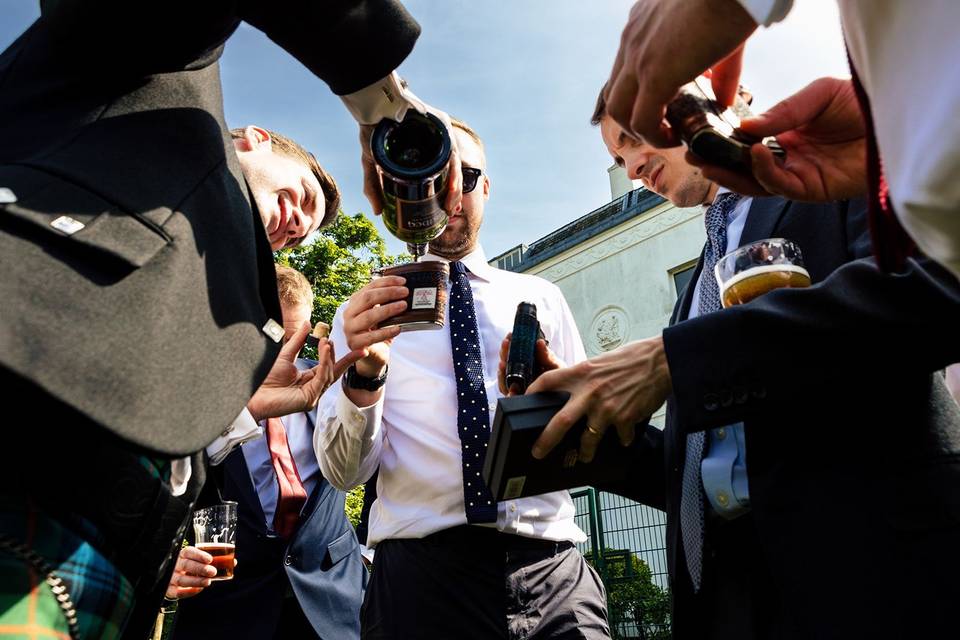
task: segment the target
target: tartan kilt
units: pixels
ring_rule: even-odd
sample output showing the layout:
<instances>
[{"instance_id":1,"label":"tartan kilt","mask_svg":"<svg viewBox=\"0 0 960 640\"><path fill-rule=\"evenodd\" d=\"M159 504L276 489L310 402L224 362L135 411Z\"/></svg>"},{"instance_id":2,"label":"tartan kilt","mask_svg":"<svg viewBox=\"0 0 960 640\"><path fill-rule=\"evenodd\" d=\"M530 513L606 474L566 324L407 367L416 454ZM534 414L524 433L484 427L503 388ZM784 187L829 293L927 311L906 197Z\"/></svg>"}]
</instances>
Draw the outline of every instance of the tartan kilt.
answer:
<instances>
[{"instance_id":1,"label":"tartan kilt","mask_svg":"<svg viewBox=\"0 0 960 640\"><path fill-rule=\"evenodd\" d=\"M87 522L79 521L80 532L71 529L39 510L31 503L8 496L0 496L0 638L57 638L112 639L120 637L127 617L134 603L134 590L129 581L87 540L96 540L97 534Z\"/></svg>"}]
</instances>

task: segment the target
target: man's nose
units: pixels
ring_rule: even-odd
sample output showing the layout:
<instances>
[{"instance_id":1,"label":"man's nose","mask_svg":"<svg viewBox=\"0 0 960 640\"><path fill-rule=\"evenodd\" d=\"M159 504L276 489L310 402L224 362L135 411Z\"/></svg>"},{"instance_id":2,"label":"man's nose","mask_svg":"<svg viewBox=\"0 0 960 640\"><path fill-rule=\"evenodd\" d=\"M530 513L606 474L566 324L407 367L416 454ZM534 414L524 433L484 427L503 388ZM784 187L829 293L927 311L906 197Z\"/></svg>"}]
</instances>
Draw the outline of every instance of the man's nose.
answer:
<instances>
[{"instance_id":1,"label":"man's nose","mask_svg":"<svg viewBox=\"0 0 960 640\"><path fill-rule=\"evenodd\" d=\"M288 221L287 230L287 234L292 237L302 237L306 235L308 229L308 225L306 217L298 206L292 210L290 220Z\"/></svg>"}]
</instances>

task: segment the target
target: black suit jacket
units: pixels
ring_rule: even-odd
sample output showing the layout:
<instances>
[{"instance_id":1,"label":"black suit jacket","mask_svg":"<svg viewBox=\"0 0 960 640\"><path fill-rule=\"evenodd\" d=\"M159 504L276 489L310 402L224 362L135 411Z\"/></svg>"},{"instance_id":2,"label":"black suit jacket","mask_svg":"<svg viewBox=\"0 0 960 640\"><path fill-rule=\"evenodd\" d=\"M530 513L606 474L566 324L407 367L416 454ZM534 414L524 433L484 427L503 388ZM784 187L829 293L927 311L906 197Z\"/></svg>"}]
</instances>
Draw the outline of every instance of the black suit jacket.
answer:
<instances>
[{"instance_id":1,"label":"black suit jacket","mask_svg":"<svg viewBox=\"0 0 960 640\"><path fill-rule=\"evenodd\" d=\"M685 321L703 260L679 300L663 337L674 390L668 401L665 431L646 426L632 479L617 491L667 512L667 551L674 607L674 638L701 638L712 623L697 607L680 541L679 504L687 433L744 421L752 514L761 542L756 552L769 570L786 614L803 637L926 637L944 624L958 595L956 542L960 539L960 412L934 371L960 359L960 289L956 280L928 259L911 260L903 275L882 274L871 257L863 202L816 205L759 197L751 206L740 244L767 237L785 237L798 242L815 286L806 289L776 290L748 304Z\"/></svg>"},{"instance_id":2,"label":"black suit jacket","mask_svg":"<svg viewBox=\"0 0 960 640\"><path fill-rule=\"evenodd\" d=\"M264 515L242 451L238 448L228 456L221 469L213 468L208 473L221 475L222 499L238 501L237 566L233 581L214 584L195 597L183 601L178 612L174 636L177 640L231 638L273 638L280 620L284 597L291 591L319 637L326 639L348 640L360 637L360 609L368 573L361 559L356 534L344 511L345 493L335 488L321 476L303 508L299 527L288 542L267 532ZM308 415L311 422L317 417L315 411Z\"/></svg>"},{"instance_id":3,"label":"black suit jacket","mask_svg":"<svg viewBox=\"0 0 960 640\"><path fill-rule=\"evenodd\" d=\"M16 194L17 202L0 204L0 253L4 275L0 282L4 308L0 339L0 372L23 380L124 439L162 453L180 455L201 449L236 417L268 371L280 347L261 332L268 319L280 320L271 250L257 212L253 209L224 120L218 62L225 41L243 19L264 31L341 94L355 91L390 73L411 50L420 29L396 0L264 2L227 0L132 3L119 1L51 0L43 4L43 15L0 56L0 183Z\"/></svg>"}]
</instances>

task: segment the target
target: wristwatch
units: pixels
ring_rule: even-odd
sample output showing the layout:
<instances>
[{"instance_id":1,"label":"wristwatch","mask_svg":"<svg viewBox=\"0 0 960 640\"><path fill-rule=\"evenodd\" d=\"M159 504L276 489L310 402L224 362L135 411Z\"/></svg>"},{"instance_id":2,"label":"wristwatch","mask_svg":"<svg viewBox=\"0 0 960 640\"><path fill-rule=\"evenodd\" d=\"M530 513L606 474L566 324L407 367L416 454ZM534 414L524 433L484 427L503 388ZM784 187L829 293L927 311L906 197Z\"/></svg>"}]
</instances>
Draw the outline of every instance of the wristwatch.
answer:
<instances>
[{"instance_id":1,"label":"wristwatch","mask_svg":"<svg viewBox=\"0 0 960 640\"><path fill-rule=\"evenodd\" d=\"M347 388L370 391L375 391L380 389L385 383L389 367L385 366L383 371L378 377L372 378L361 375L357 371L355 365L351 365L344 375L343 383Z\"/></svg>"}]
</instances>

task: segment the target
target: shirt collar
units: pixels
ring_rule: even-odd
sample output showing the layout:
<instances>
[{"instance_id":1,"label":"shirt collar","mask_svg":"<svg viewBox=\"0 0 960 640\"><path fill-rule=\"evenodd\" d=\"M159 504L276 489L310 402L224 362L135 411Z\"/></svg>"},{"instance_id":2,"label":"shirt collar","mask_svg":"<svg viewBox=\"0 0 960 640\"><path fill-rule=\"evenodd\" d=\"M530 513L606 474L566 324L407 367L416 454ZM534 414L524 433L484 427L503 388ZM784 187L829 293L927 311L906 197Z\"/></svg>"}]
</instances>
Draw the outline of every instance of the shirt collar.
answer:
<instances>
[{"instance_id":1,"label":"shirt collar","mask_svg":"<svg viewBox=\"0 0 960 640\"><path fill-rule=\"evenodd\" d=\"M727 188L719 185L713 201L712 202L701 205L704 210L708 209L721 195L731 192L731 190Z\"/></svg>"},{"instance_id":2,"label":"shirt collar","mask_svg":"<svg viewBox=\"0 0 960 640\"><path fill-rule=\"evenodd\" d=\"M497 269L489 265L483 248L478 244L476 248L470 253L460 259L460 260L468 269L475 276L489 282L496 276ZM440 257L430 253L426 253L421 259L423 261L443 261L450 262L447 258Z\"/></svg>"}]
</instances>

